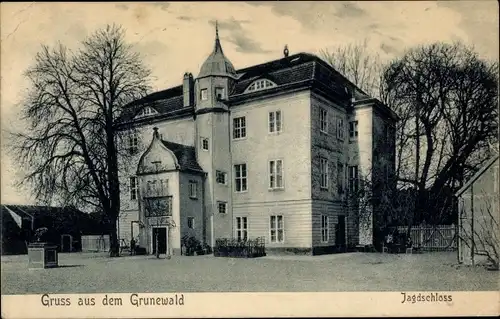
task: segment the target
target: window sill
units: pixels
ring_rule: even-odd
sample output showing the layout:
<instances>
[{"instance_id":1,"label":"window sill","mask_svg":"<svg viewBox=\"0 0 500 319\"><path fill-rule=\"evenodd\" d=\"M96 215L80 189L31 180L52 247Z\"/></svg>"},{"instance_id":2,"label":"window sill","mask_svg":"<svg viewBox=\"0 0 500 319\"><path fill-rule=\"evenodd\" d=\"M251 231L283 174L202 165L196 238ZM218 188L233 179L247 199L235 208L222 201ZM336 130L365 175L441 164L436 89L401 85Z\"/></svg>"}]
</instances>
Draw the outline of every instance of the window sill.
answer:
<instances>
[{"instance_id":1,"label":"window sill","mask_svg":"<svg viewBox=\"0 0 500 319\"><path fill-rule=\"evenodd\" d=\"M268 131L268 135L279 135L284 131L280 131L270 132Z\"/></svg>"},{"instance_id":2,"label":"window sill","mask_svg":"<svg viewBox=\"0 0 500 319\"><path fill-rule=\"evenodd\" d=\"M238 141L245 140L247 139L246 135L245 137L235 138L231 139L234 141Z\"/></svg>"},{"instance_id":3,"label":"window sill","mask_svg":"<svg viewBox=\"0 0 500 319\"><path fill-rule=\"evenodd\" d=\"M320 190L323 191L329 191L329 188L328 187L324 187L320 186Z\"/></svg>"},{"instance_id":4,"label":"window sill","mask_svg":"<svg viewBox=\"0 0 500 319\"><path fill-rule=\"evenodd\" d=\"M324 135L328 135L330 134L326 131L324 131L320 129L320 133Z\"/></svg>"},{"instance_id":5,"label":"window sill","mask_svg":"<svg viewBox=\"0 0 500 319\"><path fill-rule=\"evenodd\" d=\"M243 191L235 191L233 192L239 194L246 193L249 191L247 190Z\"/></svg>"},{"instance_id":6,"label":"window sill","mask_svg":"<svg viewBox=\"0 0 500 319\"><path fill-rule=\"evenodd\" d=\"M190 199L195 200L197 200L199 198L197 197L190 196Z\"/></svg>"},{"instance_id":7,"label":"window sill","mask_svg":"<svg viewBox=\"0 0 500 319\"><path fill-rule=\"evenodd\" d=\"M274 188L268 188L269 193L270 192L279 191L283 191L286 189L283 187L278 187Z\"/></svg>"}]
</instances>

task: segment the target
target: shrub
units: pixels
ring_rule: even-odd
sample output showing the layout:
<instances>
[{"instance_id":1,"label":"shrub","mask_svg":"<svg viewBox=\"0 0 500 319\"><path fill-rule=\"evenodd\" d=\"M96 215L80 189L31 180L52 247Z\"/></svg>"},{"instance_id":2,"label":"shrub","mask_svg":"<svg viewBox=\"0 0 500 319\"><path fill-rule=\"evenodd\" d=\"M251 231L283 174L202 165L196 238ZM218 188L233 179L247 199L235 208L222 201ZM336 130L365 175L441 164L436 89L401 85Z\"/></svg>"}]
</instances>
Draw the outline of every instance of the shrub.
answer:
<instances>
[{"instance_id":1,"label":"shrub","mask_svg":"<svg viewBox=\"0 0 500 319\"><path fill-rule=\"evenodd\" d=\"M260 237L253 240L245 240L245 241L233 239L222 238L216 240L216 244L214 248L214 256L219 257L251 258L256 257L265 256L265 249L264 238Z\"/></svg>"}]
</instances>

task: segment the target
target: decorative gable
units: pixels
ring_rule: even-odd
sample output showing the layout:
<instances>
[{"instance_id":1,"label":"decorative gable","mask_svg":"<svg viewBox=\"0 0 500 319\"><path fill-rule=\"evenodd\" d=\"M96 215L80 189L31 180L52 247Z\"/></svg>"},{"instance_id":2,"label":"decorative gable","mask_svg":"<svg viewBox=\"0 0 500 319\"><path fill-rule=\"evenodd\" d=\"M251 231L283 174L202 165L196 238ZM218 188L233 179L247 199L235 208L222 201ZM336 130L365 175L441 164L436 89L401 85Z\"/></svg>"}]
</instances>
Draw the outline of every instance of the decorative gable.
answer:
<instances>
[{"instance_id":1,"label":"decorative gable","mask_svg":"<svg viewBox=\"0 0 500 319\"><path fill-rule=\"evenodd\" d=\"M159 134L156 129L153 135L153 140L148 148L140 158L137 170L137 175L151 174L155 174L161 172L172 170L176 170L180 168L178 161L174 153L166 147L159 137Z\"/></svg>"},{"instance_id":2,"label":"decorative gable","mask_svg":"<svg viewBox=\"0 0 500 319\"><path fill-rule=\"evenodd\" d=\"M245 89L244 93L248 93L258 91L264 90L278 86L273 82L268 79L262 78L253 82Z\"/></svg>"}]
</instances>

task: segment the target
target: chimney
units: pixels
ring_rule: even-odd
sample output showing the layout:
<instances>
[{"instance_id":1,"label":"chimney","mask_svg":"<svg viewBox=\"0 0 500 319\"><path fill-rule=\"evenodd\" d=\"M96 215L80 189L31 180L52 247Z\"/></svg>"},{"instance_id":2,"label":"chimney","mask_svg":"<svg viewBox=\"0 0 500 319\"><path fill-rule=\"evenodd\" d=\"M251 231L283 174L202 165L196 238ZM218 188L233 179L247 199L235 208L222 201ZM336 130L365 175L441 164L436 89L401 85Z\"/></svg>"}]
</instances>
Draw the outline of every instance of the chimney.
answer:
<instances>
[{"instance_id":1,"label":"chimney","mask_svg":"<svg viewBox=\"0 0 500 319\"><path fill-rule=\"evenodd\" d=\"M194 82L192 73L186 73L184 74L183 83L183 106L185 107L189 107L194 105Z\"/></svg>"}]
</instances>

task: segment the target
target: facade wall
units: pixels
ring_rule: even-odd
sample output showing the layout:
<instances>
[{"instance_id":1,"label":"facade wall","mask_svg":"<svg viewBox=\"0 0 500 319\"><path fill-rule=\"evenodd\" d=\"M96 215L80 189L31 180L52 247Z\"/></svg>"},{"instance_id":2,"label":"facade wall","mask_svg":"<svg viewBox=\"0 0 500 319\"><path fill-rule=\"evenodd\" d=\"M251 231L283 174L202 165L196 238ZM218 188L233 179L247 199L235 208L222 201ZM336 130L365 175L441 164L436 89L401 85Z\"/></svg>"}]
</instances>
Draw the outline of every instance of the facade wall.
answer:
<instances>
[{"instance_id":1,"label":"facade wall","mask_svg":"<svg viewBox=\"0 0 500 319\"><path fill-rule=\"evenodd\" d=\"M372 169L373 159L372 155L373 139L373 109L370 107L354 108L354 113L348 117L348 122L353 121L358 121L358 138L349 138L348 150L348 166L358 166L359 189L370 186L373 175ZM358 233L357 237L359 245L371 245L373 242L373 214L372 207L365 201L361 199L354 203L350 202L349 217L350 222L352 228L348 231L352 234L357 231Z\"/></svg>"},{"instance_id":2,"label":"facade wall","mask_svg":"<svg viewBox=\"0 0 500 319\"><path fill-rule=\"evenodd\" d=\"M248 103L234 107L231 111L231 128L234 118L245 116L247 129L245 138L237 140L232 139L231 144L232 161L234 174L234 164L247 164L248 188L246 192L236 193L233 185L233 205L240 207L245 204L268 202L291 201L310 199L311 189L310 172L311 166L310 137L311 131L310 124L310 95L307 91L289 94ZM269 190L269 160L283 159L283 172L284 188L279 190ZM283 128L282 133L269 133L268 126L268 120L269 112L281 109Z\"/></svg>"},{"instance_id":3,"label":"facade wall","mask_svg":"<svg viewBox=\"0 0 500 319\"><path fill-rule=\"evenodd\" d=\"M203 178L200 174L196 174L185 172L179 172L179 198L180 196L179 205L179 221L178 226L180 230L180 236L181 240L185 236L193 236L201 242L205 243L205 229L207 225L207 221L204 213L203 182ZM196 198L190 198L190 182L196 182L198 186L198 189ZM194 218L194 228L188 228L188 218Z\"/></svg>"},{"instance_id":4,"label":"facade wall","mask_svg":"<svg viewBox=\"0 0 500 319\"><path fill-rule=\"evenodd\" d=\"M247 217L248 227L248 238L253 239L260 237L265 237L266 251L296 249L307 251L311 251L312 243L311 231L312 227L311 210L311 200L291 200L289 201L279 201L257 202L234 204L233 210L234 212L234 218L241 217ZM272 243L270 240L270 219L272 215L276 216L283 215L284 239L283 243ZM235 226L234 232L237 231Z\"/></svg>"},{"instance_id":5,"label":"facade wall","mask_svg":"<svg viewBox=\"0 0 500 319\"><path fill-rule=\"evenodd\" d=\"M344 205L339 201L331 201L313 200L312 205L312 243L313 247L332 247L336 245L336 235L335 230L338 223L338 216L346 216ZM328 239L325 241L323 241L322 230L322 216L328 216ZM347 226L344 230L347 231Z\"/></svg>"},{"instance_id":6,"label":"facade wall","mask_svg":"<svg viewBox=\"0 0 500 319\"><path fill-rule=\"evenodd\" d=\"M484 262L485 257L481 255L486 251L492 252L492 247L488 243L496 242L496 249L499 250L500 236L499 224L500 226L498 187L498 178L499 162L497 158L495 163L488 168L459 198L459 212L460 216L459 235L460 239L459 250L459 257L460 261L466 264L471 264L474 257L474 263L479 263ZM474 244L474 255L471 249Z\"/></svg>"}]
</instances>

